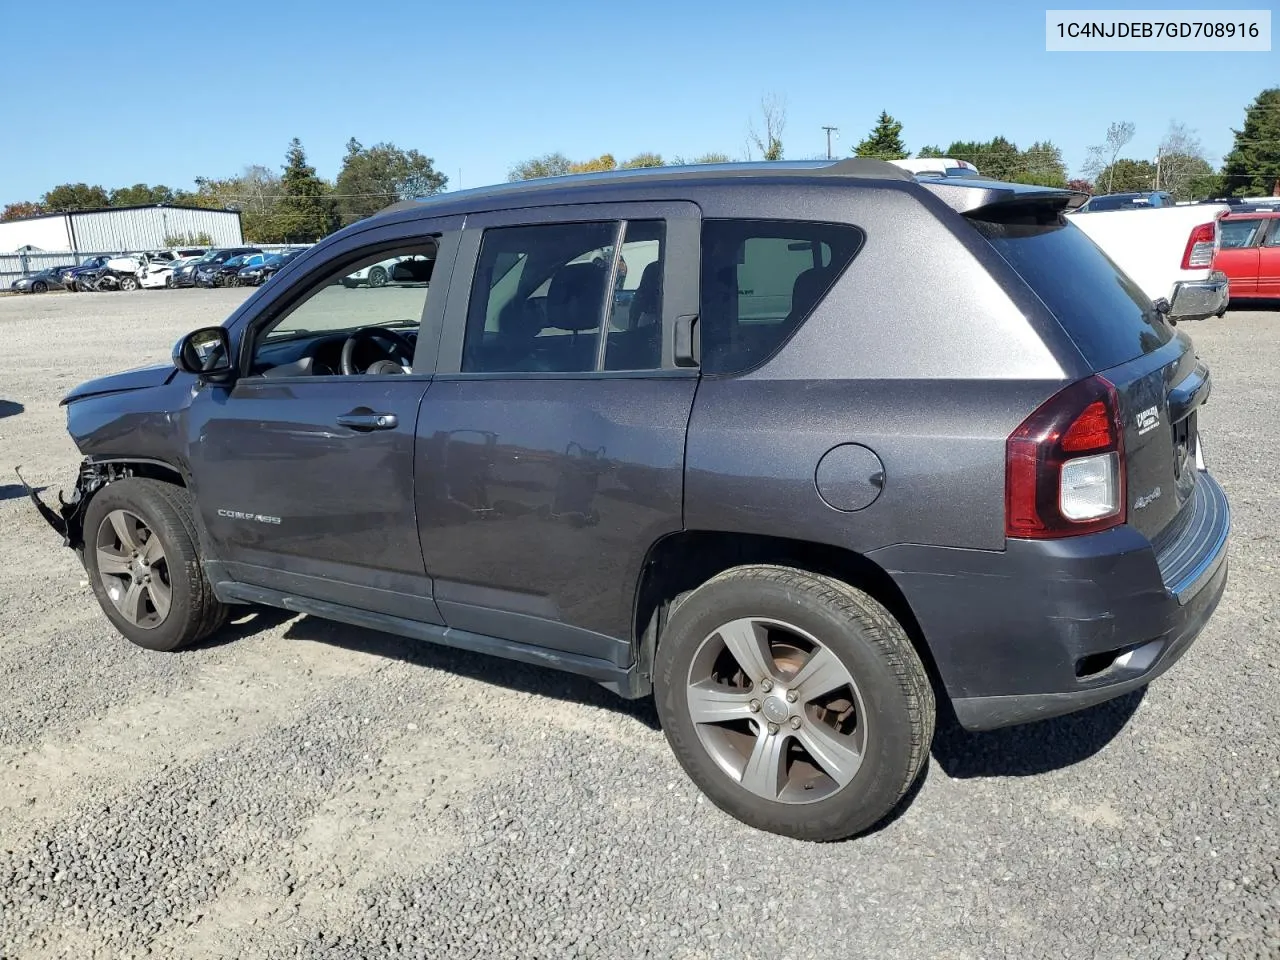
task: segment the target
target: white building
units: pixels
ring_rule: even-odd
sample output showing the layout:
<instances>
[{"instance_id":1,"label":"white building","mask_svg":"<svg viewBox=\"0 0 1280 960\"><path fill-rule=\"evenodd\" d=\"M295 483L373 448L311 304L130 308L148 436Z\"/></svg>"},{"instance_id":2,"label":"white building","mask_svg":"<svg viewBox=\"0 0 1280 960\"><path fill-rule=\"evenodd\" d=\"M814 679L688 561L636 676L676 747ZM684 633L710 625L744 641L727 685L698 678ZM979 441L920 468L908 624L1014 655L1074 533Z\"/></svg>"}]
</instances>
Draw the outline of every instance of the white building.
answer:
<instances>
[{"instance_id":1,"label":"white building","mask_svg":"<svg viewBox=\"0 0 1280 960\"><path fill-rule=\"evenodd\" d=\"M221 247L242 245L243 239L239 212L184 206L148 205L38 216L0 223L0 254L18 251L72 253L95 253L158 250L172 245L165 238L182 237L182 245L195 245L203 233L209 239L203 244Z\"/></svg>"}]
</instances>

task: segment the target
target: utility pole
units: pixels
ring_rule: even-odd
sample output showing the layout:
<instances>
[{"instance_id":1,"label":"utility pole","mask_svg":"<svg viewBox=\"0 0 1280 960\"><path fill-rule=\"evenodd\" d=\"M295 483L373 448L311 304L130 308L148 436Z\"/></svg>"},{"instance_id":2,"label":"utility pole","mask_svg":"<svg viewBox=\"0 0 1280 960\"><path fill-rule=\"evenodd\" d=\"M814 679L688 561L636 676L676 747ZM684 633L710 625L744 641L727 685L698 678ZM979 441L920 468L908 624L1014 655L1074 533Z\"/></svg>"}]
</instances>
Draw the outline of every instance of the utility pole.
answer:
<instances>
[{"instance_id":1,"label":"utility pole","mask_svg":"<svg viewBox=\"0 0 1280 960\"><path fill-rule=\"evenodd\" d=\"M827 144L827 159L833 159L831 145L832 137L832 133L836 132L838 136L838 128L834 126L823 126L822 129L826 132Z\"/></svg>"}]
</instances>

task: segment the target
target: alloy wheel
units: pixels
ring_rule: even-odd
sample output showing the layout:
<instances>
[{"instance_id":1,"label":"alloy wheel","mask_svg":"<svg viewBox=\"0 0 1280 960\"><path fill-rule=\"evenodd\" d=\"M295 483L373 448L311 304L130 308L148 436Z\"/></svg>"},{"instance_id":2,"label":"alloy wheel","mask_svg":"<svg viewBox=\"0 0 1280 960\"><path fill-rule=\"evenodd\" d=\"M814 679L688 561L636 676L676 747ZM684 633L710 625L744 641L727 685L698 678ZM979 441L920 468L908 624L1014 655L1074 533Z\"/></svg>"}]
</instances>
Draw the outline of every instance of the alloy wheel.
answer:
<instances>
[{"instance_id":1,"label":"alloy wheel","mask_svg":"<svg viewBox=\"0 0 1280 960\"><path fill-rule=\"evenodd\" d=\"M105 517L99 527L95 545L98 574L105 593L122 616L131 623L145 629L152 629L164 622L173 603L169 565L161 541L145 522L135 514L125 510L114 510Z\"/></svg>"},{"instance_id":2,"label":"alloy wheel","mask_svg":"<svg viewBox=\"0 0 1280 960\"><path fill-rule=\"evenodd\" d=\"M784 621L752 617L734 620L719 627L702 641L691 662L686 687L687 706L702 746L723 772L755 795L771 801L795 804L817 802L833 795L853 781L867 752L867 720L863 697L851 673L831 649L806 631Z\"/></svg>"}]
</instances>

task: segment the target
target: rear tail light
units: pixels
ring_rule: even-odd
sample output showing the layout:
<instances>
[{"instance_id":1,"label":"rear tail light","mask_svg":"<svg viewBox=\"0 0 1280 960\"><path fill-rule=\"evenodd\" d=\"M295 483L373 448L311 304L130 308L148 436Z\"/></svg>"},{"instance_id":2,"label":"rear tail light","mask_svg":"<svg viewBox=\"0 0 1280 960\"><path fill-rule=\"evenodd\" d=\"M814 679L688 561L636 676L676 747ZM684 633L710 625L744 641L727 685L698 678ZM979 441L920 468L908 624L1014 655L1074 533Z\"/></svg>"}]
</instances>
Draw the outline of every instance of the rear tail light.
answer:
<instances>
[{"instance_id":1,"label":"rear tail light","mask_svg":"<svg viewBox=\"0 0 1280 960\"><path fill-rule=\"evenodd\" d=\"M1217 233L1216 221L1197 225L1190 233L1182 259L1181 268L1185 270L1210 266L1213 258Z\"/></svg>"},{"instance_id":2,"label":"rear tail light","mask_svg":"<svg viewBox=\"0 0 1280 960\"><path fill-rule=\"evenodd\" d=\"M1044 403L1016 429L1006 442L1006 536L1011 538L1050 539L1100 531L1122 524L1125 518L1125 468L1122 426L1118 414L1119 406L1114 386L1100 375L1070 385Z\"/></svg>"}]
</instances>

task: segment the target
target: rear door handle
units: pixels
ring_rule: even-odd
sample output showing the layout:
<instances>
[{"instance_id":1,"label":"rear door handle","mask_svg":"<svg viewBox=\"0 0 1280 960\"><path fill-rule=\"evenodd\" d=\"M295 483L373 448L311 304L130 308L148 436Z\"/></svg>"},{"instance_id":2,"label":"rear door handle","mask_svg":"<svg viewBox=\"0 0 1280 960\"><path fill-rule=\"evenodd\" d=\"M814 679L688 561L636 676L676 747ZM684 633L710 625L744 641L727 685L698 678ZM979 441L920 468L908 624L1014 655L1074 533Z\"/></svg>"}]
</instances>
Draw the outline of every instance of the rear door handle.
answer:
<instances>
[{"instance_id":1,"label":"rear door handle","mask_svg":"<svg viewBox=\"0 0 1280 960\"><path fill-rule=\"evenodd\" d=\"M358 431L369 431L395 429L398 425L398 419L396 415L383 413L351 413L338 416L337 424Z\"/></svg>"}]
</instances>

